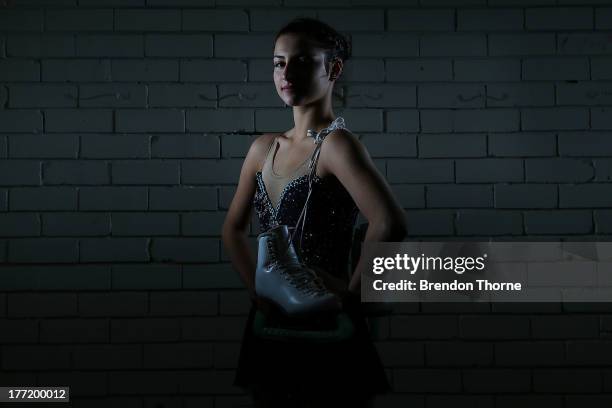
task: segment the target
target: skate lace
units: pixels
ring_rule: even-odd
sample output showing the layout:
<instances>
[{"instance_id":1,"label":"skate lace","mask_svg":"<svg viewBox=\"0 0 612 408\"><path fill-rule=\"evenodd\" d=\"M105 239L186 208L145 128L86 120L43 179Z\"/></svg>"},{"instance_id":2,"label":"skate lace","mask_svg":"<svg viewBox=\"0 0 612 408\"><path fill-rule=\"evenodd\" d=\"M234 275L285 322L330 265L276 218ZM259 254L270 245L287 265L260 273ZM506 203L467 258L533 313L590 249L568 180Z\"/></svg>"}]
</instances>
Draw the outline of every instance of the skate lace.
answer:
<instances>
[{"instance_id":1,"label":"skate lace","mask_svg":"<svg viewBox=\"0 0 612 408\"><path fill-rule=\"evenodd\" d=\"M313 142L317 145L310 159L309 168L310 172L308 176L308 192L304 206L299 216L295 227L289 236L289 244L293 244L296 232L300 230L299 248L302 248L303 235L306 223L306 217L309 200L313 189L313 183L316 172L316 167L318 160L322 143L327 134L337 129L345 129L345 122L342 117L338 117L326 128L318 132L311 129L307 129L307 136L314 138ZM323 281L315 272L302 262L292 259L291 261L284 264L281 269L281 275L285 277L290 284L305 294L309 294L315 296L322 296L328 293ZM272 262L279 264L278 255L273 245L270 246L271 242L268 242L269 253L272 254ZM275 220L277 225L279 224L278 220ZM289 249L288 245L284 253Z\"/></svg>"},{"instance_id":2,"label":"skate lace","mask_svg":"<svg viewBox=\"0 0 612 408\"><path fill-rule=\"evenodd\" d=\"M304 294L318 296L326 293L326 289L321 278L303 263L295 260L291 260L282 264L280 274L294 287ZM272 241L268 241L267 243L272 265L281 266L276 248Z\"/></svg>"}]
</instances>

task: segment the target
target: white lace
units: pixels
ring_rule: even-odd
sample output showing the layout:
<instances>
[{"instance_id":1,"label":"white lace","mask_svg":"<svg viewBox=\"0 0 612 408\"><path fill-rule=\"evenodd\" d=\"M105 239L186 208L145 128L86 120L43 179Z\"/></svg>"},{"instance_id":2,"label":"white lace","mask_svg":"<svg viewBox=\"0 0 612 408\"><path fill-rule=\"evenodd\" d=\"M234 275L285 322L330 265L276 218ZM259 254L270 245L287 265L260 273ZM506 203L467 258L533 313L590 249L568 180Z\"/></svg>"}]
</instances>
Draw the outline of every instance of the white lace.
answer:
<instances>
[{"instance_id":1,"label":"white lace","mask_svg":"<svg viewBox=\"0 0 612 408\"><path fill-rule=\"evenodd\" d=\"M309 182L309 191L304 206L296 224L296 226L290 237L290 242L293 242L294 235L298 228L301 220L302 224L300 238L300 247L301 249L307 211L307 207L312 190L312 185L316 171L316 165L318 161L321 145L326 135L337 129L345 129L345 120L341 117L337 117L329 126L318 132L308 128L307 135L314 138L314 142L317 146L311 157L309 165L310 173L308 178Z\"/></svg>"},{"instance_id":2,"label":"white lace","mask_svg":"<svg viewBox=\"0 0 612 408\"><path fill-rule=\"evenodd\" d=\"M327 291L321 278L317 276L314 272L303 263L294 261L292 262L287 262L282 264L281 269L281 275L290 282L289 283L297 289L306 294L322 295ZM268 241L268 251L270 254L272 259L271 266L275 267L279 265L279 261L275 246L272 241Z\"/></svg>"}]
</instances>

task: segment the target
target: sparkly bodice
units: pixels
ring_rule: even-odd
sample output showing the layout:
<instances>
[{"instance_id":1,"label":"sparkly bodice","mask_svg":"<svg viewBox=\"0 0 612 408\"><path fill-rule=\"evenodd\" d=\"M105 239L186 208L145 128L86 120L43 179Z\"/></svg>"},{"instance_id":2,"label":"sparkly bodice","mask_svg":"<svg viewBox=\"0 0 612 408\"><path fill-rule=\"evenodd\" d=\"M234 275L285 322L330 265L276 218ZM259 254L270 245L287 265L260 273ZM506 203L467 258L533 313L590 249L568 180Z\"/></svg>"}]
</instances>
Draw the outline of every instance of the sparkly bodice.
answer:
<instances>
[{"instance_id":1,"label":"sparkly bodice","mask_svg":"<svg viewBox=\"0 0 612 408\"><path fill-rule=\"evenodd\" d=\"M307 210L302 245L300 252L303 260L309 265L320 267L338 278L347 279L349 270L349 256L352 243L353 229L359 209L348 192L337 178L333 175L322 177L314 175L313 188ZM256 173L257 186L254 198L254 206L259 219L260 232L264 232L278 223L295 226L303 207L308 191L308 174L296 177L285 186L281 193L276 208L268 196L261 172ZM297 249L299 245L299 238L294 243ZM295 236L300 237L300 229Z\"/></svg>"}]
</instances>

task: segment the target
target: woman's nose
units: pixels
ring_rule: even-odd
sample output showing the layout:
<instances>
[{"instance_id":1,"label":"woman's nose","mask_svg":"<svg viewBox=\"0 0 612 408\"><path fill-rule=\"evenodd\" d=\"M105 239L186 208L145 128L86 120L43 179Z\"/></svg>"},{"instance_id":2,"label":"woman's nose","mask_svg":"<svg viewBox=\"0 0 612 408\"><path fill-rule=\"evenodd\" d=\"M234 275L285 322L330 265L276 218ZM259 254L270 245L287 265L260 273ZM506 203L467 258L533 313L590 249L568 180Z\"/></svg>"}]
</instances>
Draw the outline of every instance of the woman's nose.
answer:
<instances>
[{"instance_id":1,"label":"woman's nose","mask_svg":"<svg viewBox=\"0 0 612 408\"><path fill-rule=\"evenodd\" d=\"M290 81L295 75L295 64L290 62L287 62L283 70L283 78L286 80Z\"/></svg>"}]
</instances>

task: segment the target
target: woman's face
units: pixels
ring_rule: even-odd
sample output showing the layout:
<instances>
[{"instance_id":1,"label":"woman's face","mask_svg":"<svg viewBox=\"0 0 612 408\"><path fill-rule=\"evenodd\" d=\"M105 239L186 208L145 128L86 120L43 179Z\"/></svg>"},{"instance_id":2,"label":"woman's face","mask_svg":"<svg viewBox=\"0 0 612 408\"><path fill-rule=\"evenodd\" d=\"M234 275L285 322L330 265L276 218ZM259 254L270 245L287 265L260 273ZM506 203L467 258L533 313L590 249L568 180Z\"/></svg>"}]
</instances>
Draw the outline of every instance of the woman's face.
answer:
<instances>
[{"instance_id":1,"label":"woman's face","mask_svg":"<svg viewBox=\"0 0 612 408\"><path fill-rule=\"evenodd\" d=\"M276 89L281 99L289 106L300 106L308 104L323 98L333 85L333 81L329 81L329 76L325 69L325 50L315 45L303 35L288 33L279 36L275 45L273 61L274 67L273 76Z\"/></svg>"}]
</instances>

